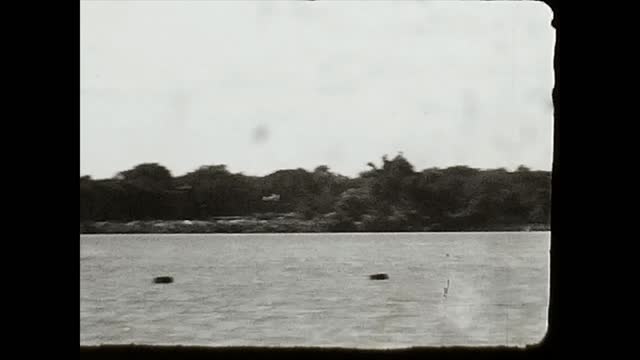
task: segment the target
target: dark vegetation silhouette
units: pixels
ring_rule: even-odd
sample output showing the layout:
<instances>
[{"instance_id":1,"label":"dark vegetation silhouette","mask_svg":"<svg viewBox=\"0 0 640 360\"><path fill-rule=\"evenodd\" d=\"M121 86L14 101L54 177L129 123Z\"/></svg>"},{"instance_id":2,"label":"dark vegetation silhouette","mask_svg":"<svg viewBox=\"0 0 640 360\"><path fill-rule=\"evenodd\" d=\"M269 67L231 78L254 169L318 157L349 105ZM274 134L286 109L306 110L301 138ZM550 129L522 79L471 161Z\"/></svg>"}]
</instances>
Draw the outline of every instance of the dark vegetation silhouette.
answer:
<instances>
[{"instance_id":1,"label":"dark vegetation silhouette","mask_svg":"<svg viewBox=\"0 0 640 360\"><path fill-rule=\"evenodd\" d=\"M381 166L369 162L368 168L353 179L334 173L326 166L319 166L311 172L303 169L284 169L262 177L232 173L223 165L204 166L183 176L174 177L167 168L156 163L140 164L109 179L94 180L87 176L80 177L80 211L81 233L101 232L98 225L105 222L125 223L138 222L179 221L184 224L209 222L209 227L200 227L195 232L351 231L448 231L548 229L550 225L551 175L550 171L535 171L523 166L512 172L501 169L484 170L461 166L417 170L400 154L391 159L383 155ZM160 225L132 232L172 232ZM284 227L265 225L279 219ZM224 222L224 217L237 220ZM229 225L213 226L216 222ZM187 228L174 232L191 231Z\"/></svg>"}]
</instances>

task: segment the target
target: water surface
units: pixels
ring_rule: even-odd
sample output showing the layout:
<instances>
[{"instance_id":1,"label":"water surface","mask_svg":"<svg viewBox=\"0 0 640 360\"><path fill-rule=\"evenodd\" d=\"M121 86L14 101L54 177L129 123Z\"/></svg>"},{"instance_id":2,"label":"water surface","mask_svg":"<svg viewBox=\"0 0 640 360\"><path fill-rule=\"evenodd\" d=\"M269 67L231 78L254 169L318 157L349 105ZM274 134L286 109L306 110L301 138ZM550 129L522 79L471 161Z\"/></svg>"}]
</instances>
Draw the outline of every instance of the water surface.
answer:
<instances>
[{"instance_id":1,"label":"water surface","mask_svg":"<svg viewBox=\"0 0 640 360\"><path fill-rule=\"evenodd\" d=\"M81 276L80 341L82 345L125 343L148 344L288 346L333 346L373 348L444 345L524 345L540 342L547 330L550 232L508 233L283 234L125 235L80 235L80 258ZM173 284L152 284L153 276L174 276ZM382 272L389 274L389 280L371 281L367 275Z\"/></svg>"}]
</instances>

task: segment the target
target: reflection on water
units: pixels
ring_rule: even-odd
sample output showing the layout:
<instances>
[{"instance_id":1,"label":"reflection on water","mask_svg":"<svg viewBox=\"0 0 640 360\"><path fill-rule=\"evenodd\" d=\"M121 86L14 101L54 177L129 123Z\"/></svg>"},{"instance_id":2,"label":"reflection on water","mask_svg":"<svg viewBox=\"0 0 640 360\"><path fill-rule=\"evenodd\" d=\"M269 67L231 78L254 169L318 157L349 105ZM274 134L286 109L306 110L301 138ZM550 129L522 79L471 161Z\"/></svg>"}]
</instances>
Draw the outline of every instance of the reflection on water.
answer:
<instances>
[{"instance_id":1,"label":"reflection on water","mask_svg":"<svg viewBox=\"0 0 640 360\"><path fill-rule=\"evenodd\" d=\"M523 233L329 234L177 235L81 235L81 344L118 343L212 345L389 347L441 345L522 345L539 342L545 334L547 321L549 233ZM155 276L171 275L176 281L171 284L152 284ZM388 273L389 280L373 281L367 277L374 273ZM449 280L447 295L442 296Z\"/></svg>"}]
</instances>

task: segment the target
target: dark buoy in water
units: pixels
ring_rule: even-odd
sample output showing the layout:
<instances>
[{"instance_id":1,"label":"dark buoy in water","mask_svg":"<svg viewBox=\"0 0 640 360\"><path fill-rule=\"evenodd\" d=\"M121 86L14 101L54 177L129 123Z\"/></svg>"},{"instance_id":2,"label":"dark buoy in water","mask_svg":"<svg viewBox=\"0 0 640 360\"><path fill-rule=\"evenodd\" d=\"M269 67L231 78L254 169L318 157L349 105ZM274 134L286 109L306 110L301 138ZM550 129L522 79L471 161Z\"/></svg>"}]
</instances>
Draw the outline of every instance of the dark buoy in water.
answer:
<instances>
[{"instance_id":1,"label":"dark buoy in water","mask_svg":"<svg viewBox=\"0 0 640 360\"><path fill-rule=\"evenodd\" d=\"M378 274L374 274L369 276L370 279L373 280L384 280L389 279L389 276L385 273L380 273Z\"/></svg>"},{"instance_id":2,"label":"dark buoy in water","mask_svg":"<svg viewBox=\"0 0 640 360\"><path fill-rule=\"evenodd\" d=\"M168 284L173 282L173 278L169 276L163 276L159 277L155 277L153 281L156 284Z\"/></svg>"}]
</instances>

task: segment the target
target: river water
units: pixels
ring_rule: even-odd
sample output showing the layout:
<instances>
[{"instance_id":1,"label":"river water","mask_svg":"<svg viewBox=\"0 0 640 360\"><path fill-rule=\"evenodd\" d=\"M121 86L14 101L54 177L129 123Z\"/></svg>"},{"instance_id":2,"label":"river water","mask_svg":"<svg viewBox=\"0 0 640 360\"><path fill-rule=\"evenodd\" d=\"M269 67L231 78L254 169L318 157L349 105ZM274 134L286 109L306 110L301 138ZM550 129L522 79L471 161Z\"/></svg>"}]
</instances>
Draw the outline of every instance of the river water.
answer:
<instances>
[{"instance_id":1,"label":"river water","mask_svg":"<svg viewBox=\"0 0 640 360\"><path fill-rule=\"evenodd\" d=\"M547 330L550 232L506 232L502 233L394 233L322 234L80 235L80 345L111 344L169 344L223 346L332 346L366 348L393 348L413 346L468 345L474 346L495 345L523 346L541 341ZM153 277L166 275L175 278L172 284L153 284ZM369 280L372 273L388 273L389 280Z\"/></svg>"}]
</instances>

